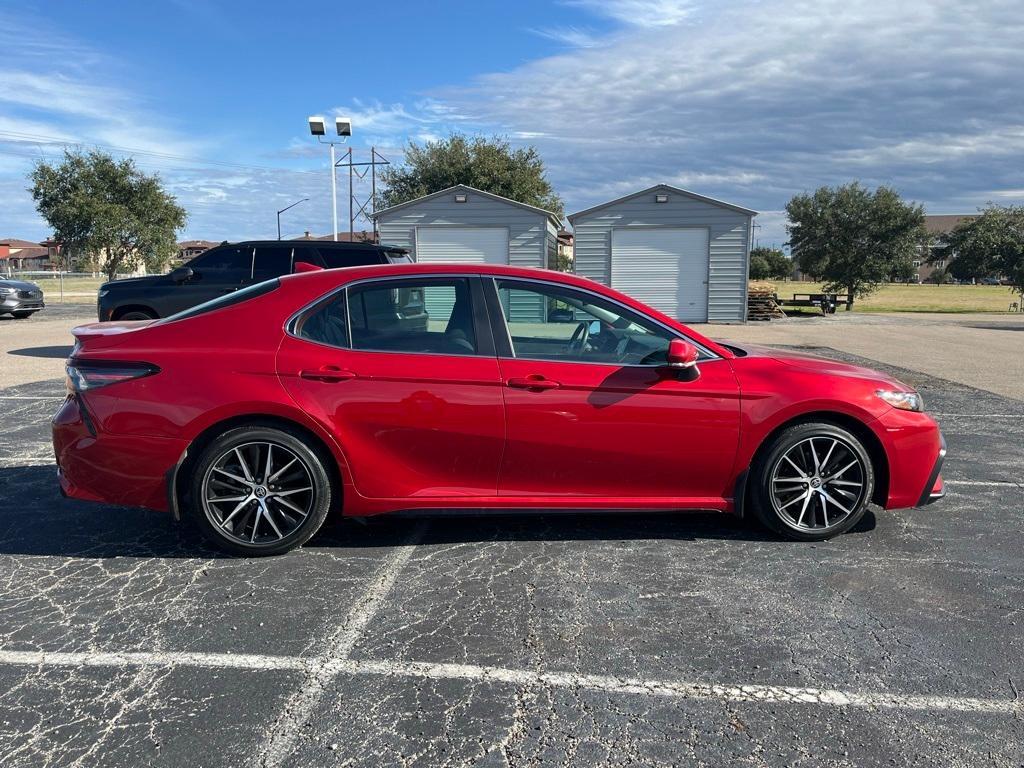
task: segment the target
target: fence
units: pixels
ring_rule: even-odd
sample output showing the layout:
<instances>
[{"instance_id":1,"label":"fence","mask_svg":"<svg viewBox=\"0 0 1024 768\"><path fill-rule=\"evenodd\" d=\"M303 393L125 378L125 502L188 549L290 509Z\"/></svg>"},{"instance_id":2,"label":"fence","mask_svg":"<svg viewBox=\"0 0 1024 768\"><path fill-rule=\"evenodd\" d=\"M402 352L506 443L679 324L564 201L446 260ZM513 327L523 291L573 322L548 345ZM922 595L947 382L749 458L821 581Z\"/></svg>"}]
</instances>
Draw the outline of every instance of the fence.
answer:
<instances>
[{"instance_id":1,"label":"fence","mask_svg":"<svg viewBox=\"0 0 1024 768\"><path fill-rule=\"evenodd\" d=\"M20 280L37 284L43 289L47 301L63 302L66 297L81 300L88 297L95 298L99 285L108 280L103 273L59 271L55 270L9 270L0 270L0 279ZM118 275L117 279L131 277L134 275Z\"/></svg>"}]
</instances>

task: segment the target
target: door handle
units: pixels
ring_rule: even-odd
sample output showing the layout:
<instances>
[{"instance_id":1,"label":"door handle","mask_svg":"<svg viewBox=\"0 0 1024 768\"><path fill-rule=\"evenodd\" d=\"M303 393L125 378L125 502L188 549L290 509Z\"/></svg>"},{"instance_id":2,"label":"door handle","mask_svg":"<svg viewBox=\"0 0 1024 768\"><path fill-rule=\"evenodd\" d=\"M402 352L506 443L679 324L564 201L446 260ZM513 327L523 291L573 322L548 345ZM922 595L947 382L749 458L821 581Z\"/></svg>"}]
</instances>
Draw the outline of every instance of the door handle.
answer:
<instances>
[{"instance_id":1,"label":"door handle","mask_svg":"<svg viewBox=\"0 0 1024 768\"><path fill-rule=\"evenodd\" d=\"M298 374L300 378L331 383L338 383L356 378L356 374L351 371L341 369L334 366L325 366L317 370L301 370Z\"/></svg>"},{"instance_id":2,"label":"door handle","mask_svg":"<svg viewBox=\"0 0 1024 768\"><path fill-rule=\"evenodd\" d=\"M515 377L508 379L507 386L520 389L545 390L555 389L560 387L559 383L539 375L533 375L526 377Z\"/></svg>"}]
</instances>

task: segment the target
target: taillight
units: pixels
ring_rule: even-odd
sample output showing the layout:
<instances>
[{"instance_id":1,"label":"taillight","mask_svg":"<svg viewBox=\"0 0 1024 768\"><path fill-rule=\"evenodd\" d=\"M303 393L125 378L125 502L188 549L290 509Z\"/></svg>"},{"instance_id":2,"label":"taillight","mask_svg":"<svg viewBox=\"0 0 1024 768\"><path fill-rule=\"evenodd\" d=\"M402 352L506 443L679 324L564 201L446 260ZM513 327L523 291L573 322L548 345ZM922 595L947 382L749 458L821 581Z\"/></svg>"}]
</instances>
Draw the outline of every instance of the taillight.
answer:
<instances>
[{"instance_id":1,"label":"taillight","mask_svg":"<svg viewBox=\"0 0 1024 768\"><path fill-rule=\"evenodd\" d=\"M112 361L85 361L72 359L66 366L66 388L71 393L78 393L118 383L151 375L159 372L159 368L148 363Z\"/></svg>"}]
</instances>

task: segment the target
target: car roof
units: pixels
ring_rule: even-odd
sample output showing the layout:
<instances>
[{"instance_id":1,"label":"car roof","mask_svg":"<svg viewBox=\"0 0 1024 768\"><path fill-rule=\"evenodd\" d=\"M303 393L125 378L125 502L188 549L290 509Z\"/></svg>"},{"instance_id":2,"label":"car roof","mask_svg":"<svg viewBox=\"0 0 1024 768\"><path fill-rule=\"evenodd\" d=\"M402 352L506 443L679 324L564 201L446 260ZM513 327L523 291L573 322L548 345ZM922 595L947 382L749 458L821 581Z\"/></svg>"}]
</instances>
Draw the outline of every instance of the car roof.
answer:
<instances>
[{"instance_id":1,"label":"car roof","mask_svg":"<svg viewBox=\"0 0 1024 768\"><path fill-rule=\"evenodd\" d=\"M401 246L384 243L355 242L323 240L249 240L247 241L231 242L225 241L214 247L229 246L286 246L306 248L316 247L320 248L350 250L380 250L409 252Z\"/></svg>"}]
</instances>

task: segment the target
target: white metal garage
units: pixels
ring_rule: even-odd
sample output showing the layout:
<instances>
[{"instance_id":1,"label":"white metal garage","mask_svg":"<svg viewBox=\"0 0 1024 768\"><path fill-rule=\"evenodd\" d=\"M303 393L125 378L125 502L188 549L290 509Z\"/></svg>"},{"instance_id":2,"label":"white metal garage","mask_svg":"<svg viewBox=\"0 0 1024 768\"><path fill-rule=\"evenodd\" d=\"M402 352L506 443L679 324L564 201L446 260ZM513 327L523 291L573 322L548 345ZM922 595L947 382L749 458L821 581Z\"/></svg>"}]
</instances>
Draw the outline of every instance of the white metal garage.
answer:
<instances>
[{"instance_id":1,"label":"white metal garage","mask_svg":"<svg viewBox=\"0 0 1024 768\"><path fill-rule=\"evenodd\" d=\"M416 244L416 260L421 263L492 264L508 264L508 237L509 231L507 227L449 227L433 226L417 228L415 234Z\"/></svg>"},{"instance_id":2,"label":"white metal garage","mask_svg":"<svg viewBox=\"0 0 1024 768\"><path fill-rule=\"evenodd\" d=\"M612 286L666 314L684 321L699 322L707 320L708 295L708 230L704 228L637 227L633 228L613 228L612 233L611 274Z\"/></svg>"},{"instance_id":3,"label":"white metal garage","mask_svg":"<svg viewBox=\"0 0 1024 768\"><path fill-rule=\"evenodd\" d=\"M752 221L755 211L664 184L658 185L568 216L574 232L574 272L620 290L654 306L671 317L690 322L736 322L745 320Z\"/></svg>"}]
</instances>

